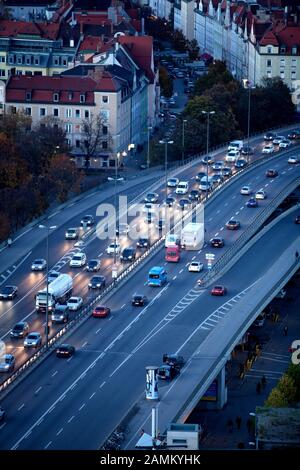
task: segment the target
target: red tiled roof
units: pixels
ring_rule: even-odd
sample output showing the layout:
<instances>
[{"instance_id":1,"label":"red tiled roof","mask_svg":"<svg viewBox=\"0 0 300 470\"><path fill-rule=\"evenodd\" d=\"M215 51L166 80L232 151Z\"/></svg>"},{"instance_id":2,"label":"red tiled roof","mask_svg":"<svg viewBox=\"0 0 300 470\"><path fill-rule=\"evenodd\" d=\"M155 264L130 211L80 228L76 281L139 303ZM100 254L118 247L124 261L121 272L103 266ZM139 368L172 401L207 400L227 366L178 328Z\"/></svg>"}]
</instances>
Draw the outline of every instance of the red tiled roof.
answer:
<instances>
[{"instance_id":1,"label":"red tiled roof","mask_svg":"<svg viewBox=\"0 0 300 470\"><path fill-rule=\"evenodd\" d=\"M26 102L26 92L31 90L32 96L31 103L53 103L53 93L59 93L59 103L80 104L80 94L86 93L85 104L94 104L94 92L99 91L103 91L112 92L117 91L118 87L112 75L106 71L98 73L96 71L93 77L89 76L78 77L74 76L60 76L56 77L40 76L11 76L7 83L6 90L6 102ZM69 99L69 92L73 92L72 98Z\"/></svg>"},{"instance_id":2,"label":"red tiled roof","mask_svg":"<svg viewBox=\"0 0 300 470\"><path fill-rule=\"evenodd\" d=\"M120 44L126 47L129 53L136 62L139 67L144 70L147 77L152 84L155 75L152 69L153 40L151 36L119 36L118 40Z\"/></svg>"},{"instance_id":3,"label":"red tiled roof","mask_svg":"<svg viewBox=\"0 0 300 470\"><path fill-rule=\"evenodd\" d=\"M141 20L136 19L132 19L130 22L131 24L137 32L141 33L142 29Z\"/></svg>"},{"instance_id":4,"label":"red tiled roof","mask_svg":"<svg viewBox=\"0 0 300 470\"><path fill-rule=\"evenodd\" d=\"M102 48L103 44L101 38L94 36L86 36L83 40L80 46L79 51L94 52L100 52Z\"/></svg>"},{"instance_id":5,"label":"red tiled roof","mask_svg":"<svg viewBox=\"0 0 300 470\"><path fill-rule=\"evenodd\" d=\"M272 31L267 31L260 40L259 43L262 46L269 46L267 45L279 46L278 40L277 39L275 35Z\"/></svg>"},{"instance_id":6,"label":"red tiled roof","mask_svg":"<svg viewBox=\"0 0 300 470\"><path fill-rule=\"evenodd\" d=\"M56 23L39 23L19 21L7 20L0 20L0 37L15 37L19 35L38 36L44 39L54 40L58 38L60 25Z\"/></svg>"},{"instance_id":7,"label":"red tiled roof","mask_svg":"<svg viewBox=\"0 0 300 470\"><path fill-rule=\"evenodd\" d=\"M287 26L287 27L280 31L276 33L278 39L280 44L285 45L287 48L287 52L290 52L293 46L297 46L299 49L300 45L300 30L299 26Z\"/></svg>"}]
</instances>

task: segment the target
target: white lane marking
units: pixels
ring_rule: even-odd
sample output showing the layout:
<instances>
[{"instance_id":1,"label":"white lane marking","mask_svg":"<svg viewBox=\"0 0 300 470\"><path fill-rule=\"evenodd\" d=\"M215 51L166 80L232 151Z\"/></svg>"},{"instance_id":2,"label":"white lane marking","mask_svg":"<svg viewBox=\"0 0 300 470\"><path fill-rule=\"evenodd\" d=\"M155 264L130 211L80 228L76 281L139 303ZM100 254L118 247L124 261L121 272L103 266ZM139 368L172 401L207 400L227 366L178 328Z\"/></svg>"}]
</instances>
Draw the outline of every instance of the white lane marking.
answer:
<instances>
[{"instance_id":1,"label":"white lane marking","mask_svg":"<svg viewBox=\"0 0 300 470\"><path fill-rule=\"evenodd\" d=\"M20 261L21 262L17 264L15 269L11 272L14 273L17 268L20 267L21 264L31 255L32 251L31 251L29 252L28 252L26 256ZM11 273L9 275L4 277L4 281L0 283L1 286L9 277L10 277ZM16 237L15 241L17 239ZM1 249L0 252L2 251Z\"/></svg>"},{"instance_id":2,"label":"white lane marking","mask_svg":"<svg viewBox=\"0 0 300 470\"><path fill-rule=\"evenodd\" d=\"M227 206L228 204L229 203L225 203L224 206Z\"/></svg>"},{"instance_id":3,"label":"white lane marking","mask_svg":"<svg viewBox=\"0 0 300 470\"><path fill-rule=\"evenodd\" d=\"M217 237L219 234L219 232L215 232L217 233L213 236Z\"/></svg>"},{"instance_id":4,"label":"white lane marking","mask_svg":"<svg viewBox=\"0 0 300 470\"><path fill-rule=\"evenodd\" d=\"M234 214L237 215L239 214L239 211L238 211Z\"/></svg>"},{"instance_id":5,"label":"white lane marking","mask_svg":"<svg viewBox=\"0 0 300 470\"><path fill-rule=\"evenodd\" d=\"M224 229L224 227L222 227L221 226L220 231L223 231Z\"/></svg>"},{"instance_id":6,"label":"white lane marking","mask_svg":"<svg viewBox=\"0 0 300 470\"><path fill-rule=\"evenodd\" d=\"M217 213L218 215L220 212L220 210L218 210Z\"/></svg>"},{"instance_id":7,"label":"white lane marking","mask_svg":"<svg viewBox=\"0 0 300 470\"><path fill-rule=\"evenodd\" d=\"M188 267L190 263L188 263L190 262L186 263L185 267ZM195 260L195 257L194 258Z\"/></svg>"},{"instance_id":8,"label":"white lane marking","mask_svg":"<svg viewBox=\"0 0 300 470\"><path fill-rule=\"evenodd\" d=\"M86 403L83 403L79 409L80 412L86 405Z\"/></svg>"},{"instance_id":9,"label":"white lane marking","mask_svg":"<svg viewBox=\"0 0 300 470\"><path fill-rule=\"evenodd\" d=\"M38 394L39 392L42 388L42 386L41 386L33 393Z\"/></svg>"},{"instance_id":10,"label":"white lane marking","mask_svg":"<svg viewBox=\"0 0 300 470\"><path fill-rule=\"evenodd\" d=\"M73 383L71 387L70 386L70 390L73 390L77 385L77 383Z\"/></svg>"},{"instance_id":11,"label":"white lane marking","mask_svg":"<svg viewBox=\"0 0 300 470\"><path fill-rule=\"evenodd\" d=\"M51 377L53 377L58 373L57 369L52 375Z\"/></svg>"},{"instance_id":12,"label":"white lane marking","mask_svg":"<svg viewBox=\"0 0 300 470\"><path fill-rule=\"evenodd\" d=\"M266 187L270 184L266 183L265 186Z\"/></svg>"},{"instance_id":13,"label":"white lane marking","mask_svg":"<svg viewBox=\"0 0 300 470\"><path fill-rule=\"evenodd\" d=\"M179 272L180 275L183 271L183 270L182 268Z\"/></svg>"},{"instance_id":14,"label":"white lane marking","mask_svg":"<svg viewBox=\"0 0 300 470\"><path fill-rule=\"evenodd\" d=\"M57 433L56 435L58 436L58 435L62 433L63 429L62 427Z\"/></svg>"},{"instance_id":15,"label":"white lane marking","mask_svg":"<svg viewBox=\"0 0 300 470\"><path fill-rule=\"evenodd\" d=\"M25 405L24 402L18 409L18 411L22 410Z\"/></svg>"},{"instance_id":16,"label":"white lane marking","mask_svg":"<svg viewBox=\"0 0 300 470\"><path fill-rule=\"evenodd\" d=\"M71 423L72 421L75 417L75 415L73 415L69 418L68 423Z\"/></svg>"},{"instance_id":17,"label":"white lane marking","mask_svg":"<svg viewBox=\"0 0 300 470\"><path fill-rule=\"evenodd\" d=\"M68 361L66 362L70 362L72 360L72 356L66 360Z\"/></svg>"},{"instance_id":18,"label":"white lane marking","mask_svg":"<svg viewBox=\"0 0 300 470\"><path fill-rule=\"evenodd\" d=\"M243 206L239 208L241 209L239 210L241 210L245 207Z\"/></svg>"},{"instance_id":19,"label":"white lane marking","mask_svg":"<svg viewBox=\"0 0 300 470\"><path fill-rule=\"evenodd\" d=\"M100 257L104 254L102 253L101 253L97 256Z\"/></svg>"},{"instance_id":20,"label":"white lane marking","mask_svg":"<svg viewBox=\"0 0 300 470\"><path fill-rule=\"evenodd\" d=\"M195 260L196 256L193 256L192 259L192 261ZM188 263L185 265L188 266L190 264Z\"/></svg>"},{"instance_id":21,"label":"white lane marking","mask_svg":"<svg viewBox=\"0 0 300 470\"><path fill-rule=\"evenodd\" d=\"M126 305L125 302L121 307L122 310Z\"/></svg>"},{"instance_id":22,"label":"white lane marking","mask_svg":"<svg viewBox=\"0 0 300 470\"><path fill-rule=\"evenodd\" d=\"M232 196L232 199L235 199L236 197L236 195Z\"/></svg>"},{"instance_id":23,"label":"white lane marking","mask_svg":"<svg viewBox=\"0 0 300 470\"><path fill-rule=\"evenodd\" d=\"M82 345L81 347L83 348L87 345L87 341L85 341Z\"/></svg>"},{"instance_id":24,"label":"white lane marking","mask_svg":"<svg viewBox=\"0 0 300 470\"><path fill-rule=\"evenodd\" d=\"M0 430L4 428L4 426L8 423L5 422L0 426Z\"/></svg>"},{"instance_id":25,"label":"white lane marking","mask_svg":"<svg viewBox=\"0 0 300 470\"><path fill-rule=\"evenodd\" d=\"M173 278L174 281L177 277L177 276L176 274Z\"/></svg>"},{"instance_id":26,"label":"white lane marking","mask_svg":"<svg viewBox=\"0 0 300 470\"><path fill-rule=\"evenodd\" d=\"M64 395L60 397L59 401L63 401L66 397L65 393Z\"/></svg>"},{"instance_id":27,"label":"white lane marking","mask_svg":"<svg viewBox=\"0 0 300 470\"><path fill-rule=\"evenodd\" d=\"M102 327L100 327L100 328L96 330L95 334L99 334L97 333L102 330Z\"/></svg>"},{"instance_id":28,"label":"white lane marking","mask_svg":"<svg viewBox=\"0 0 300 470\"><path fill-rule=\"evenodd\" d=\"M214 219L210 218L209 217L208 222L210 222Z\"/></svg>"},{"instance_id":29,"label":"white lane marking","mask_svg":"<svg viewBox=\"0 0 300 470\"><path fill-rule=\"evenodd\" d=\"M37 426L38 426L43 422L44 418L40 418L38 422L37 421Z\"/></svg>"},{"instance_id":30,"label":"white lane marking","mask_svg":"<svg viewBox=\"0 0 300 470\"><path fill-rule=\"evenodd\" d=\"M50 440L44 448L45 449L46 449L52 444L52 440L51 442Z\"/></svg>"},{"instance_id":31,"label":"white lane marking","mask_svg":"<svg viewBox=\"0 0 300 470\"><path fill-rule=\"evenodd\" d=\"M132 355L130 354L129 353L128 357L123 360L109 376L110 377L112 377L120 368L125 363L130 359ZM100 387L101 389L101 386Z\"/></svg>"},{"instance_id":32,"label":"white lane marking","mask_svg":"<svg viewBox=\"0 0 300 470\"><path fill-rule=\"evenodd\" d=\"M106 381L104 381L99 387L100 389L105 385Z\"/></svg>"},{"instance_id":33,"label":"white lane marking","mask_svg":"<svg viewBox=\"0 0 300 470\"><path fill-rule=\"evenodd\" d=\"M89 398L90 399L92 399L96 393L95 391Z\"/></svg>"}]
</instances>

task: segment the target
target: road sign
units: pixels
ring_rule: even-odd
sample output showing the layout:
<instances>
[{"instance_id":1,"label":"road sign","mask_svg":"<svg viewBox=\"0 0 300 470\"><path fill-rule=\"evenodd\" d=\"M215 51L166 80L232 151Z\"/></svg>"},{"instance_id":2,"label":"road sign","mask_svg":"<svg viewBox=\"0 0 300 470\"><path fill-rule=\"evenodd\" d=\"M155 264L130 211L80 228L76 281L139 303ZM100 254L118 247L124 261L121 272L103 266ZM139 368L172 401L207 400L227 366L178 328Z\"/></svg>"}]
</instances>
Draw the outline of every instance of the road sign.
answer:
<instances>
[{"instance_id":1,"label":"road sign","mask_svg":"<svg viewBox=\"0 0 300 470\"><path fill-rule=\"evenodd\" d=\"M115 279L117 278L118 273L117 266L115 265L113 265L112 270L112 278Z\"/></svg>"},{"instance_id":2,"label":"road sign","mask_svg":"<svg viewBox=\"0 0 300 470\"><path fill-rule=\"evenodd\" d=\"M206 256L206 260L214 260L215 256L215 254L211 253L206 253L205 258Z\"/></svg>"}]
</instances>

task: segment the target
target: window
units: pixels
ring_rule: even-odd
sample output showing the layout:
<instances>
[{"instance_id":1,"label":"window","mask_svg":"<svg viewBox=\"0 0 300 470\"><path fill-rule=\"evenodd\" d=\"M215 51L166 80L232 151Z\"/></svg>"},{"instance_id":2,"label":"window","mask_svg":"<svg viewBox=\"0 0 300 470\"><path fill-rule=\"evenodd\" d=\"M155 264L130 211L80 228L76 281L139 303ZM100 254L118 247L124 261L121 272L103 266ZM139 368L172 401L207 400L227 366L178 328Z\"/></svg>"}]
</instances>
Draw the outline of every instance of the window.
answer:
<instances>
[{"instance_id":1,"label":"window","mask_svg":"<svg viewBox=\"0 0 300 470\"><path fill-rule=\"evenodd\" d=\"M54 102L58 102L59 100L59 95L56 91L56 93L53 93L53 100Z\"/></svg>"},{"instance_id":2,"label":"window","mask_svg":"<svg viewBox=\"0 0 300 470\"><path fill-rule=\"evenodd\" d=\"M285 58L281 58L280 61L280 66L285 66Z\"/></svg>"},{"instance_id":3,"label":"window","mask_svg":"<svg viewBox=\"0 0 300 470\"><path fill-rule=\"evenodd\" d=\"M31 65L31 57L28 57L27 55L26 59L26 63L27 65Z\"/></svg>"},{"instance_id":4,"label":"window","mask_svg":"<svg viewBox=\"0 0 300 470\"><path fill-rule=\"evenodd\" d=\"M108 96L102 96L102 102L104 103L108 103Z\"/></svg>"},{"instance_id":5,"label":"window","mask_svg":"<svg viewBox=\"0 0 300 470\"><path fill-rule=\"evenodd\" d=\"M26 91L26 101L31 101L32 93L31 91Z\"/></svg>"},{"instance_id":6,"label":"window","mask_svg":"<svg viewBox=\"0 0 300 470\"><path fill-rule=\"evenodd\" d=\"M14 55L9 55L8 59L8 63L10 64L14 64Z\"/></svg>"},{"instance_id":7,"label":"window","mask_svg":"<svg viewBox=\"0 0 300 470\"><path fill-rule=\"evenodd\" d=\"M72 124L68 124L70 123L66 124L65 127L66 133L70 134L71 132L72 134Z\"/></svg>"},{"instance_id":8,"label":"window","mask_svg":"<svg viewBox=\"0 0 300 470\"><path fill-rule=\"evenodd\" d=\"M32 76L32 71L25 71L25 75L28 76Z\"/></svg>"},{"instance_id":9,"label":"window","mask_svg":"<svg viewBox=\"0 0 300 470\"><path fill-rule=\"evenodd\" d=\"M34 59L34 63L35 65L39 65L40 63L40 58L39 57L35 57Z\"/></svg>"},{"instance_id":10,"label":"window","mask_svg":"<svg viewBox=\"0 0 300 470\"><path fill-rule=\"evenodd\" d=\"M73 92L68 92L68 99L71 100L73 99Z\"/></svg>"},{"instance_id":11,"label":"window","mask_svg":"<svg viewBox=\"0 0 300 470\"><path fill-rule=\"evenodd\" d=\"M39 114L41 117L46 116L46 108L40 108L40 110Z\"/></svg>"},{"instance_id":12,"label":"window","mask_svg":"<svg viewBox=\"0 0 300 470\"><path fill-rule=\"evenodd\" d=\"M5 56L0 56L0 62L5 63Z\"/></svg>"},{"instance_id":13,"label":"window","mask_svg":"<svg viewBox=\"0 0 300 470\"><path fill-rule=\"evenodd\" d=\"M76 139L75 143L75 147L78 148L82 147L81 146L81 141L77 139Z\"/></svg>"},{"instance_id":14,"label":"window","mask_svg":"<svg viewBox=\"0 0 300 470\"><path fill-rule=\"evenodd\" d=\"M70 147L71 147L71 140L67 138L66 141L67 146Z\"/></svg>"},{"instance_id":15,"label":"window","mask_svg":"<svg viewBox=\"0 0 300 470\"><path fill-rule=\"evenodd\" d=\"M285 78L285 74L284 71L280 71L280 78L283 79Z\"/></svg>"},{"instance_id":16,"label":"window","mask_svg":"<svg viewBox=\"0 0 300 470\"><path fill-rule=\"evenodd\" d=\"M67 58L63 58L62 61L63 66L67 66L68 63Z\"/></svg>"},{"instance_id":17,"label":"window","mask_svg":"<svg viewBox=\"0 0 300 470\"><path fill-rule=\"evenodd\" d=\"M1 77L5 77L5 70L1 69L0 70L0 75Z\"/></svg>"},{"instance_id":18,"label":"window","mask_svg":"<svg viewBox=\"0 0 300 470\"><path fill-rule=\"evenodd\" d=\"M100 115L101 115L104 121L108 121L109 119L109 111L107 110L102 110L101 112L100 110Z\"/></svg>"},{"instance_id":19,"label":"window","mask_svg":"<svg viewBox=\"0 0 300 470\"><path fill-rule=\"evenodd\" d=\"M292 69L291 74L291 79L294 80L296 79L296 71L293 71Z\"/></svg>"},{"instance_id":20,"label":"window","mask_svg":"<svg viewBox=\"0 0 300 470\"><path fill-rule=\"evenodd\" d=\"M185 439L172 439L172 444L175 445L181 444L183 445L187 444L187 440Z\"/></svg>"},{"instance_id":21,"label":"window","mask_svg":"<svg viewBox=\"0 0 300 470\"><path fill-rule=\"evenodd\" d=\"M76 118L80 118L81 114L80 109L76 109L75 112L75 116Z\"/></svg>"},{"instance_id":22,"label":"window","mask_svg":"<svg viewBox=\"0 0 300 470\"><path fill-rule=\"evenodd\" d=\"M85 120L86 119L90 118L89 117L89 110L85 110L84 113Z\"/></svg>"},{"instance_id":23,"label":"window","mask_svg":"<svg viewBox=\"0 0 300 470\"><path fill-rule=\"evenodd\" d=\"M108 142L107 141L103 141L102 143L102 147L103 149L107 149L108 147Z\"/></svg>"},{"instance_id":24,"label":"window","mask_svg":"<svg viewBox=\"0 0 300 470\"><path fill-rule=\"evenodd\" d=\"M17 70L16 73L18 75L22 75L22 70Z\"/></svg>"},{"instance_id":25,"label":"window","mask_svg":"<svg viewBox=\"0 0 300 470\"><path fill-rule=\"evenodd\" d=\"M272 48L273 47L269 46L267 48L267 53L270 54L272 53Z\"/></svg>"},{"instance_id":26,"label":"window","mask_svg":"<svg viewBox=\"0 0 300 470\"><path fill-rule=\"evenodd\" d=\"M295 55L297 54L297 46L293 46L291 52L294 56Z\"/></svg>"},{"instance_id":27,"label":"window","mask_svg":"<svg viewBox=\"0 0 300 470\"><path fill-rule=\"evenodd\" d=\"M57 66L59 65L59 58L58 57L54 57L54 65Z\"/></svg>"},{"instance_id":28,"label":"window","mask_svg":"<svg viewBox=\"0 0 300 470\"><path fill-rule=\"evenodd\" d=\"M85 101L85 94L80 94L80 103L84 103Z\"/></svg>"},{"instance_id":29,"label":"window","mask_svg":"<svg viewBox=\"0 0 300 470\"><path fill-rule=\"evenodd\" d=\"M106 126L102 126L102 131L103 135L107 135L108 133L108 127Z\"/></svg>"},{"instance_id":30,"label":"window","mask_svg":"<svg viewBox=\"0 0 300 470\"><path fill-rule=\"evenodd\" d=\"M25 115L27 116L31 116L31 108L27 107L25 109Z\"/></svg>"},{"instance_id":31,"label":"window","mask_svg":"<svg viewBox=\"0 0 300 470\"><path fill-rule=\"evenodd\" d=\"M53 116L55 117L59 117L59 109L57 108L53 108Z\"/></svg>"},{"instance_id":32,"label":"window","mask_svg":"<svg viewBox=\"0 0 300 470\"><path fill-rule=\"evenodd\" d=\"M22 58L23 60L22 56L18 56L17 59L17 64L21 65L23 62Z\"/></svg>"},{"instance_id":33,"label":"window","mask_svg":"<svg viewBox=\"0 0 300 470\"><path fill-rule=\"evenodd\" d=\"M272 66L272 62L269 58L267 61L267 67L271 67Z\"/></svg>"},{"instance_id":34,"label":"window","mask_svg":"<svg viewBox=\"0 0 300 470\"><path fill-rule=\"evenodd\" d=\"M286 52L286 47L285 46L281 46L280 48L280 52L281 54L285 54Z\"/></svg>"},{"instance_id":35,"label":"window","mask_svg":"<svg viewBox=\"0 0 300 470\"><path fill-rule=\"evenodd\" d=\"M68 108L67 108L65 112L65 114L67 118L71 118L72 116L72 109Z\"/></svg>"},{"instance_id":36,"label":"window","mask_svg":"<svg viewBox=\"0 0 300 470\"><path fill-rule=\"evenodd\" d=\"M42 76L42 72L40 71L35 71L34 74L34 76Z\"/></svg>"},{"instance_id":37,"label":"window","mask_svg":"<svg viewBox=\"0 0 300 470\"><path fill-rule=\"evenodd\" d=\"M267 71L267 78L272 78L272 74L271 71Z\"/></svg>"},{"instance_id":38,"label":"window","mask_svg":"<svg viewBox=\"0 0 300 470\"><path fill-rule=\"evenodd\" d=\"M293 57L292 61L292 65L296 65L297 63L297 59L294 59Z\"/></svg>"},{"instance_id":39,"label":"window","mask_svg":"<svg viewBox=\"0 0 300 470\"><path fill-rule=\"evenodd\" d=\"M12 106L11 105L10 110L12 114L16 114L17 110L18 109L14 106Z\"/></svg>"}]
</instances>

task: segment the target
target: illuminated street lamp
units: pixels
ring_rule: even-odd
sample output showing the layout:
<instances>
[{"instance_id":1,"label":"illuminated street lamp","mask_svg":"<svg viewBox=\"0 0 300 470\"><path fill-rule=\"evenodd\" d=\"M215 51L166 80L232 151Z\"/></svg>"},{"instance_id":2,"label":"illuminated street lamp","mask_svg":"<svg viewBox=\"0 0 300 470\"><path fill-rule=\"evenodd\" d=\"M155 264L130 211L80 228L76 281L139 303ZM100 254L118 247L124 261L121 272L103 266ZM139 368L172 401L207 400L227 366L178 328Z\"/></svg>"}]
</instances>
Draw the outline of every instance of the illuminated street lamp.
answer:
<instances>
[{"instance_id":1,"label":"illuminated street lamp","mask_svg":"<svg viewBox=\"0 0 300 470\"><path fill-rule=\"evenodd\" d=\"M209 132L210 116L215 114L215 111L209 111L211 112L206 111L202 111L202 114L207 116L207 133L206 138L207 136L206 143L206 154L208 160L209 145ZM208 196L208 161L206 163L206 196L205 198L207 202Z\"/></svg>"}]
</instances>

